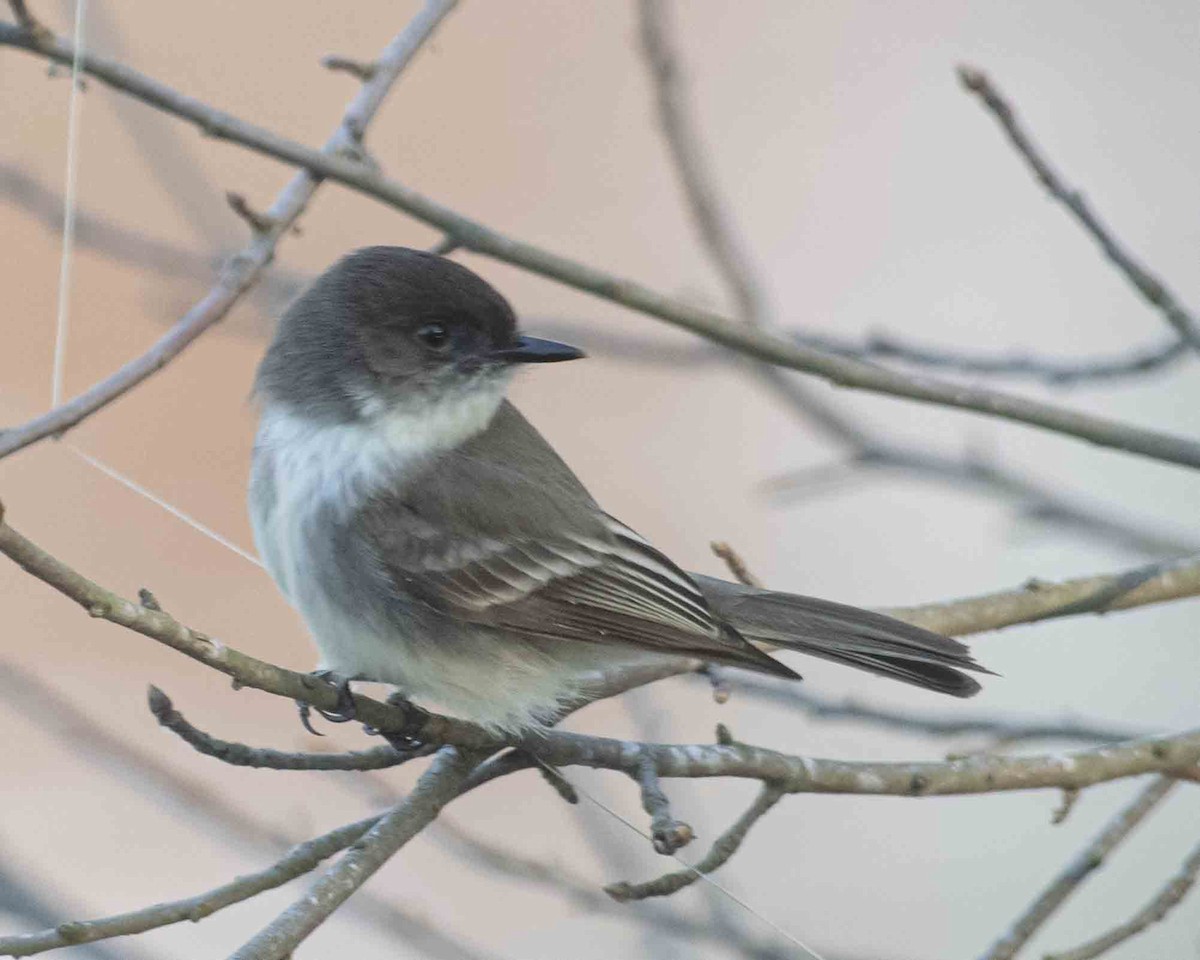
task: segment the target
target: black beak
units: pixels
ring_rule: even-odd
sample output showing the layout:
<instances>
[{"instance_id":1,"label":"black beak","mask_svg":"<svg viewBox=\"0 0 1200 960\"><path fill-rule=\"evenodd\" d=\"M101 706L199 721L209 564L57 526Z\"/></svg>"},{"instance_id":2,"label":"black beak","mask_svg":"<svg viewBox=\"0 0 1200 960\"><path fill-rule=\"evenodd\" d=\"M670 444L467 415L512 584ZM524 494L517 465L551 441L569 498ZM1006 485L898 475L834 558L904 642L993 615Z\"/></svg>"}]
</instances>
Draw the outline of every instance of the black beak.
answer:
<instances>
[{"instance_id":1,"label":"black beak","mask_svg":"<svg viewBox=\"0 0 1200 960\"><path fill-rule=\"evenodd\" d=\"M510 363L545 363L572 360L585 357L584 352L572 346L549 340L526 336L519 336L515 344L495 351L492 356Z\"/></svg>"}]
</instances>

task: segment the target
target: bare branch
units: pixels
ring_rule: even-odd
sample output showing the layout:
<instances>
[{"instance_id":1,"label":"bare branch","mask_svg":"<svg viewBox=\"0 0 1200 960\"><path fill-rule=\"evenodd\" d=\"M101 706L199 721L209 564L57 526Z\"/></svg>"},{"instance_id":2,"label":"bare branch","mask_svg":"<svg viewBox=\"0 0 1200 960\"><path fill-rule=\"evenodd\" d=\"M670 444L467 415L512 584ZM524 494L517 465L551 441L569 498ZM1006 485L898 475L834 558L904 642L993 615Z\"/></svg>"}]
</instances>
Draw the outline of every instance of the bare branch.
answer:
<instances>
[{"instance_id":1,"label":"bare branch","mask_svg":"<svg viewBox=\"0 0 1200 960\"><path fill-rule=\"evenodd\" d=\"M273 258L278 241L297 221L320 185L321 177L309 167L294 175L265 214L255 214L255 235L246 249L228 261L216 285L188 311L148 351L68 402L18 427L0 431L0 459L47 436L59 436L161 369L208 329L225 317L244 293L254 285ZM349 105L339 125L321 151L310 151L317 156L338 157L355 141L376 114L392 85L444 17L452 10L458 0L427 0L426 6L386 48L379 58L379 70L361 89ZM44 49L57 62L69 62L74 53L70 45L52 37L40 45L31 40L17 44L32 49ZM0 43L12 41L12 26L0 23ZM191 100L170 91L167 101L182 102ZM117 75L139 76L113 64ZM20 29L19 39L32 36ZM80 63L90 62L95 59L89 54Z\"/></svg>"},{"instance_id":2,"label":"bare branch","mask_svg":"<svg viewBox=\"0 0 1200 960\"><path fill-rule=\"evenodd\" d=\"M1047 483L1014 470L994 458L974 452L952 457L929 450L914 449L890 443L860 449L847 461L783 475L767 482L766 488L777 495L794 496L852 479L861 479L860 468L881 472L894 471L953 485L955 489L977 488L986 495L999 495L1011 501L1022 514L1045 524L1055 524L1152 557L1175 556L1197 552L1200 547L1195 540L1174 530L1160 530L1062 492L1059 485Z\"/></svg>"},{"instance_id":3,"label":"bare branch","mask_svg":"<svg viewBox=\"0 0 1200 960\"><path fill-rule=\"evenodd\" d=\"M333 71L339 71L348 73L364 83L370 81L378 73L379 65L376 61L368 63L338 55L327 55L320 60L322 66Z\"/></svg>"},{"instance_id":4,"label":"bare branch","mask_svg":"<svg viewBox=\"0 0 1200 960\"><path fill-rule=\"evenodd\" d=\"M706 247L714 265L733 294L736 312L745 322L758 325L766 321L766 297L753 269L750 256L738 240L732 223L724 209L710 171L681 85L678 58L673 48L665 0L641 0L638 4L640 38L643 54L652 77L659 121L699 237Z\"/></svg>"},{"instance_id":5,"label":"bare branch","mask_svg":"<svg viewBox=\"0 0 1200 960\"><path fill-rule=\"evenodd\" d=\"M739 693L801 711L806 717L816 720L873 724L895 731L938 737L986 736L1000 742L1013 743L1040 740L1059 740L1093 742L1118 742L1146 735L1146 731L1124 726L1082 721L1072 718L1032 718L1003 714L982 714L960 711L928 713L883 708L851 699L834 699L820 695L802 685L773 683L757 676L746 675L738 679Z\"/></svg>"},{"instance_id":6,"label":"bare branch","mask_svg":"<svg viewBox=\"0 0 1200 960\"><path fill-rule=\"evenodd\" d=\"M714 541L709 544L712 552L725 563L731 574L738 582L744 585L758 588L764 586L755 575L751 572L740 555L729 543Z\"/></svg>"},{"instance_id":7,"label":"bare branch","mask_svg":"<svg viewBox=\"0 0 1200 960\"><path fill-rule=\"evenodd\" d=\"M420 734L425 741L492 750L509 742L552 766L584 765L619 770L633 776L645 756L651 757L659 777L700 777L729 776L773 781L793 792L825 792L912 795L988 792L1046 787L1073 788L1149 772L1186 772L1190 776L1200 754L1200 731L1140 740L1073 753L1036 757L974 757L938 763L853 763L797 757L745 745L683 745L639 744L550 730L508 742L464 721L430 714ZM332 710L338 705L338 692L332 684L260 661L182 625L163 612L143 608L87 580L27 540L0 519L0 550L34 575L83 606L90 613L148 636L249 686ZM407 711L355 693L355 705L361 720L380 730L402 730L408 719ZM1150 579L1141 576L1139 585L1112 593L1117 604L1132 605L1178 591L1181 570L1159 567L1161 585L1150 589ZM632 670L630 682L615 669L607 682L608 693L670 673L656 664L656 671ZM509 753L486 768L498 775L526 767L528 763ZM936 626L939 618L963 614L954 605L934 606L926 620ZM992 603L977 600L979 617L986 622ZM1200 564L1192 563L1193 590L1200 589ZM1096 609L1095 597L1074 605L1075 610ZM694 670L692 662L684 661L675 672ZM922 619L919 607L909 612L912 620Z\"/></svg>"},{"instance_id":8,"label":"bare branch","mask_svg":"<svg viewBox=\"0 0 1200 960\"><path fill-rule=\"evenodd\" d=\"M1152 924L1162 920L1173 908L1179 904L1195 884L1200 870L1200 844L1192 849L1180 870L1158 894L1129 920L1098 937L1071 950L1046 956L1043 960L1091 960L1136 935L1143 932Z\"/></svg>"},{"instance_id":9,"label":"bare branch","mask_svg":"<svg viewBox=\"0 0 1200 960\"><path fill-rule=\"evenodd\" d=\"M651 881L636 884L622 881L605 887L605 892L619 902L669 895L694 883L704 875L709 874L725 864L738 850L745 837L754 824L773 808L786 792L773 784L765 783L754 802L731 827L716 840L706 855L691 868L666 874Z\"/></svg>"},{"instance_id":10,"label":"bare branch","mask_svg":"<svg viewBox=\"0 0 1200 960\"><path fill-rule=\"evenodd\" d=\"M0 938L0 956L23 957L58 948L136 934L184 921L196 922L222 909L283 885L312 870L323 860L356 842L379 821L380 817L371 817L336 829L312 840L295 846L280 860L266 869L239 877L210 891L180 900L162 903L130 912L93 920L64 922L51 929L35 933Z\"/></svg>"},{"instance_id":11,"label":"bare branch","mask_svg":"<svg viewBox=\"0 0 1200 960\"><path fill-rule=\"evenodd\" d=\"M395 181L389 180L361 160L314 150L202 104L117 63L87 53L80 65L88 74L155 107L195 123L211 135L236 142L379 199L448 234L468 250L491 257L682 327L755 359L818 376L838 385L959 409L1029 425L1164 462L1200 468L1200 441L1136 426L1010 394L918 376L910 376L850 358L834 356L730 320L714 312L687 305L637 284L495 231ZM50 47L38 48L20 27L0 23L0 42L63 62L73 59L71 45L57 39ZM44 436L63 428L60 424L45 431Z\"/></svg>"},{"instance_id":12,"label":"bare branch","mask_svg":"<svg viewBox=\"0 0 1200 960\"><path fill-rule=\"evenodd\" d=\"M1065 822L1068 817L1073 810L1078 800L1081 795L1081 791L1077 789L1066 789L1062 791L1061 804L1052 812L1051 821L1051 825L1060 825Z\"/></svg>"},{"instance_id":13,"label":"bare branch","mask_svg":"<svg viewBox=\"0 0 1200 960\"><path fill-rule=\"evenodd\" d=\"M563 897L583 909L626 921L637 920L652 925L653 929L691 940L708 942L738 951L737 956L746 960L782 960L792 956L792 949L742 936L732 942L729 928L708 919L697 918L674 910L666 903L644 903L636 913L616 904L589 880L566 867L535 860L469 832L442 816L432 825L429 836L470 862L473 867L483 867L507 879L534 885Z\"/></svg>"},{"instance_id":14,"label":"bare branch","mask_svg":"<svg viewBox=\"0 0 1200 960\"><path fill-rule=\"evenodd\" d=\"M547 765L540 764L536 767L544 782L550 786L559 796L565 802L570 805L577 805L580 799L577 791L561 772Z\"/></svg>"},{"instance_id":15,"label":"bare branch","mask_svg":"<svg viewBox=\"0 0 1200 960\"><path fill-rule=\"evenodd\" d=\"M114 772L123 783L136 784L139 792L155 791L164 800L183 809L199 823L214 830L216 837L241 849L260 848L270 857L282 854L297 843L297 839L271 825L254 820L222 794L199 783L190 782L155 757L132 748L125 739L107 732L94 718L80 712L73 702L15 663L0 660L0 699L6 707L19 709L42 729L71 746L77 754ZM366 889L355 896L346 909L385 932L388 936L401 939L430 960L489 960L486 955L467 946L429 921L406 911Z\"/></svg>"},{"instance_id":16,"label":"bare branch","mask_svg":"<svg viewBox=\"0 0 1200 960\"><path fill-rule=\"evenodd\" d=\"M250 226L252 231L257 234L264 234L269 232L274 225L274 221L268 216L252 209L244 195L234 191L227 191L225 195L228 206Z\"/></svg>"},{"instance_id":17,"label":"bare branch","mask_svg":"<svg viewBox=\"0 0 1200 960\"><path fill-rule=\"evenodd\" d=\"M1020 588L947 603L887 609L889 615L948 635L961 636L1013 625L1090 613L1101 614L1179 598L1200 595L1200 557L1193 556L1147 565L1111 574L1054 582L1032 579Z\"/></svg>"},{"instance_id":18,"label":"bare branch","mask_svg":"<svg viewBox=\"0 0 1200 960\"><path fill-rule=\"evenodd\" d=\"M1140 347L1118 354L1071 360L1036 356L1024 351L993 353L968 352L912 343L890 333L873 333L860 340L827 334L796 331L789 334L796 342L834 354L862 359L892 359L919 366L941 368L955 373L1027 378L1055 387L1075 386L1084 383L1120 379L1161 370L1183 357L1188 352L1188 345L1177 337L1151 347Z\"/></svg>"},{"instance_id":19,"label":"bare branch","mask_svg":"<svg viewBox=\"0 0 1200 960\"><path fill-rule=\"evenodd\" d=\"M264 748L253 748L242 744L219 739L195 727L175 709L169 697L156 686L150 686L148 694L149 708L161 725L175 734L195 750L231 765L264 769L302 771L322 770L361 771L392 768L433 751L400 752L388 744L369 750L338 753L321 753L287 752Z\"/></svg>"},{"instance_id":20,"label":"bare branch","mask_svg":"<svg viewBox=\"0 0 1200 960\"><path fill-rule=\"evenodd\" d=\"M671 855L692 841L695 835L691 826L673 817L668 799L663 791L652 761L647 757L638 764L633 776L640 788L643 809L651 816L651 838L655 851L664 855Z\"/></svg>"},{"instance_id":21,"label":"bare branch","mask_svg":"<svg viewBox=\"0 0 1200 960\"><path fill-rule=\"evenodd\" d=\"M984 954L982 960L1010 960L1078 888L1091 873L1102 865L1105 859L1166 797L1175 786L1175 781L1164 775L1155 778L1080 852L1014 923L1012 927Z\"/></svg>"},{"instance_id":22,"label":"bare branch","mask_svg":"<svg viewBox=\"0 0 1200 960\"><path fill-rule=\"evenodd\" d=\"M443 806L457 796L468 776L483 758L477 754L445 746L435 757L432 764L405 799L377 820L353 848L319 878L307 894L231 955L230 960L286 960L299 945L406 843L437 816Z\"/></svg>"},{"instance_id":23,"label":"bare branch","mask_svg":"<svg viewBox=\"0 0 1200 960\"><path fill-rule=\"evenodd\" d=\"M1011 497L1040 520L1074 526L1157 556L1194 552L1196 545L1181 546L1179 538L1152 534L1141 527L1084 507L1060 492L1025 479L1002 466L973 457L953 458L895 442L874 432L858 420L769 364L749 363L747 369L793 410L837 443L851 448L853 466L899 470L927 479L984 488L989 493ZM753 326L766 329L772 322L764 287L753 266L752 258L741 243L709 167L686 95L665 0L641 0L638 7L641 45L652 83L660 127L698 236L731 293L738 318ZM794 341L826 349L819 339L792 334ZM719 553L740 581L747 582L731 559ZM842 355L854 355L843 349L830 351Z\"/></svg>"},{"instance_id":24,"label":"bare branch","mask_svg":"<svg viewBox=\"0 0 1200 960\"><path fill-rule=\"evenodd\" d=\"M713 663L706 663L699 672L708 679L711 688L713 701L718 704L724 704L728 702L732 694L732 686L730 682L728 673L723 666Z\"/></svg>"},{"instance_id":25,"label":"bare branch","mask_svg":"<svg viewBox=\"0 0 1200 960\"><path fill-rule=\"evenodd\" d=\"M958 75L964 87L979 98L1001 126L1011 143L1050 195L1068 209L1099 245L1107 258L1118 268L1145 299L1162 313L1166 319L1193 348L1200 350L1200 323L1178 301L1162 281L1151 273L1123 248L1118 240L1091 210L1081 192L1065 183L1045 158L1021 125L1011 104L1007 102L984 72L966 65L958 67Z\"/></svg>"},{"instance_id":26,"label":"bare branch","mask_svg":"<svg viewBox=\"0 0 1200 960\"><path fill-rule=\"evenodd\" d=\"M22 30L28 33L31 39L39 45L53 43L54 35L52 31L44 25L29 11L25 0L9 0L9 4L13 12L15 19Z\"/></svg>"}]
</instances>

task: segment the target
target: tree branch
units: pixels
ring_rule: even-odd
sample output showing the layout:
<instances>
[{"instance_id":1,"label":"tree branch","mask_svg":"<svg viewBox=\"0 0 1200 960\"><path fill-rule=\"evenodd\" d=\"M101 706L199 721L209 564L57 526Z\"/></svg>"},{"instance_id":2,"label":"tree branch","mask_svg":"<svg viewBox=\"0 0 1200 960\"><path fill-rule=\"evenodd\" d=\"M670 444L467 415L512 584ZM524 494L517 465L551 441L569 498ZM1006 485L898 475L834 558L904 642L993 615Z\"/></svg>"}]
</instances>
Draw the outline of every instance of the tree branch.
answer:
<instances>
[{"instance_id":1,"label":"tree branch","mask_svg":"<svg viewBox=\"0 0 1200 960\"><path fill-rule=\"evenodd\" d=\"M1102 614L1175 599L1200 595L1200 556L1191 556L1108 574L1067 580L1056 583L1032 579L1020 588L946 603L884 609L889 615L943 634L962 636L1014 625L1083 614Z\"/></svg>"},{"instance_id":2,"label":"tree branch","mask_svg":"<svg viewBox=\"0 0 1200 960\"><path fill-rule=\"evenodd\" d=\"M185 921L196 922L222 909L283 885L315 868L320 862L356 842L379 821L380 817L371 817L339 828L307 842L296 845L281 859L266 869L246 875L201 894L95 920L64 922L51 929L34 933L0 938L0 956L23 957L62 947L142 933L157 928Z\"/></svg>"},{"instance_id":3,"label":"tree branch","mask_svg":"<svg viewBox=\"0 0 1200 960\"><path fill-rule=\"evenodd\" d=\"M1177 337L1151 347L1138 347L1123 353L1070 360L1036 356L1023 350L1004 353L970 352L913 343L890 333L881 332L869 334L861 340L829 334L794 331L789 334L796 342L837 355L865 359L892 359L919 366L945 369L954 373L1027 378L1054 387L1076 386L1083 383L1120 379L1160 370L1182 358L1188 350L1188 344Z\"/></svg>"},{"instance_id":4,"label":"tree branch","mask_svg":"<svg viewBox=\"0 0 1200 960\"><path fill-rule=\"evenodd\" d=\"M308 168L294 175L265 213L254 216L254 235L248 247L227 262L216 285L178 320L147 352L124 365L116 372L60 406L17 427L0 431L0 459L48 436L59 436L160 370L208 329L225 317L246 291L255 284L271 261L280 239L293 227L320 185L321 177ZM443 19L454 7L458 0L427 0L425 7L381 53L375 72L364 84L348 106L339 125L317 156L339 157L358 141L400 74ZM38 42L31 32L0 23L0 42L42 51L58 62L69 62L74 52L67 43L50 35ZM111 83L106 76L133 77L144 85L153 83L120 66L105 63L97 77ZM199 104L190 98L170 91L167 102Z\"/></svg>"},{"instance_id":5,"label":"tree branch","mask_svg":"<svg viewBox=\"0 0 1200 960\"><path fill-rule=\"evenodd\" d=\"M1043 960L1091 960L1145 930L1152 924L1162 920L1173 908L1179 904L1195 884L1200 870L1200 845L1196 845L1190 852L1180 870L1158 894L1129 920L1098 937L1071 950L1046 956Z\"/></svg>"},{"instance_id":6,"label":"tree branch","mask_svg":"<svg viewBox=\"0 0 1200 960\"><path fill-rule=\"evenodd\" d=\"M1052 523L1081 532L1107 543L1154 557L1173 556L1198 552L1196 541L1173 530L1159 530L1062 492L1058 487L1009 468L995 458L970 451L960 456L948 456L932 450L908 448L887 441L853 451L846 461L788 473L767 481L766 490L784 497L797 497L835 482L862 478L861 470L901 473L952 485L955 489L977 489L986 495L999 495L1011 501L1019 512L1042 523Z\"/></svg>"},{"instance_id":7,"label":"tree branch","mask_svg":"<svg viewBox=\"0 0 1200 960\"><path fill-rule=\"evenodd\" d=\"M1166 797L1175 786L1175 781L1165 775L1155 778L1087 845L1038 897L1003 936L983 955L982 960L1010 960L1076 890L1091 873L1102 865L1105 859Z\"/></svg>"},{"instance_id":8,"label":"tree branch","mask_svg":"<svg viewBox=\"0 0 1200 960\"><path fill-rule=\"evenodd\" d=\"M330 753L287 752L263 748L252 748L243 744L219 739L195 727L175 709L169 697L156 686L151 685L148 692L148 702L151 711L162 726L176 735L198 752L234 766L293 771L333 770L342 771L365 771L392 768L433 751L400 752L388 744L370 750Z\"/></svg>"},{"instance_id":9,"label":"tree branch","mask_svg":"<svg viewBox=\"0 0 1200 960\"><path fill-rule=\"evenodd\" d=\"M702 777L729 776L773 781L792 792L822 792L912 795L969 793L1049 787L1072 788L1148 772L1190 771L1200 757L1200 730L1168 737L1150 738L1070 754L1035 757L974 757L938 763L852 763L796 757L745 745L681 745L639 744L554 730L505 741L472 724L432 714L419 734L425 741L491 751L509 743L553 766L584 765L619 770L633 777L648 755L659 777ZM335 685L260 661L182 625L166 614L137 605L89 581L20 535L0 517L0 552L95 615L148 636L249 686L331 710L339 704ZM1112 591L1110 605L1132 605L1177 596L1181 570L1159 565L1156 579L1140 575L1132 588ZM409 717L404 710L355 693L355 703L360 720L380 730L402 730ZM910 609L908 618L936 628L941 619L954 620L968 633L972 625L957 604ZM986 625L995 598L964 602ZM671 672L657 664L652 671L633 669L629 675L641 683ZM607 679L608 692L626 688L630 683L617 668ZM510 757L494 770L500 774L528 765ZM1073 605L1072 612L1096 609L1095 596ZM1200 582L1200 565L1193 561L1192 576ZM689 661L674 669L679 672L695 669Z\"/></svg>"},{"instance_id":10,"label":"tree branch","mask_svg":"<svg viewBox=\"0 0 1200 960\"><path fill-rule=\"evenodd\" d=\"M327 154L294 142L198 102L117 63L89 54L81 58L81 69L102 82L193 123L211 135L236 142L379 199L440 230L463 247L680 326L755 359L818 376L840 386L975 412L1040 428L1164 462L1200 468L1200 441L1136 426L1018 396L901 373L849 358L834 356L730 320L716 313L684 304L630 280L626 280L498 232L380 174L375 168L351 157ZM66 63L74 57L71 45L58 38L49 46L37 47L26 32L11 24L0 24L0 45L6 44Z\"/></svg>"},{"instance_id":11,"label":"tree branch","mask_svg":"<svg viewBox=\"0 0 1200 960\"><path fill-rule=\"evenodd\" d=\"M605 892L615 900L622 902L670 895L688 886L722 866L736 853L748 832L786 793L771 783L764 783L755 801L730 828L715 841L707 854L691 868L662 875L654 880L641 883L618 882L605 887Z\"/></svg>"},{"instance_id":12,"label":"tree branch","mask_svg":"<svg viewBox=\"0 0 1200 960\"><path fill-rule=\"evenodd\" d=\"M849 699L834 699L817 694L801 685L783 686L747 674L738 680L737 693L800 711L808 718L817 720L872 724L894 731L937 737L954 737L982 735L1007 744L1037 740L1058 740L1112 743L1147 735L1143 731L1124 726L1082 721L1072 718L1030 718L1000 714L964 713L960 711L941 713L892 710Z\"/></svg>"},{"instance_id":13,"label":"tree branch","mask_svg":"<svg viewBox=\"0 0 1200 960\"><path fill-rule=\"evenodd\" d=\"M0 699L7 708L18 709L42 730L60 740L79 755L113 773L123 784L136 784L138 792L155 791L163 802L181 807L224 842L244 851L260 847L268 857L279 855L298 843L296 838L272 826L252 819L223 795L203 785L188 781L158 759L132 748L124 739L106 731L101 723L79 711L73 702L32 674L10 661L0 661ZM401 939L430 960L488 960L488 956L469 947L424 918L408 912L365 889L347 905L348 913L370 923L390 937Z\"/></svg>"},{"instance_id":14,"label":"tree branch","mask_svg":"<svg viewBox=\"0 0 1200 960\"><path fill-rule=\"evenodd\" d=\"M478 754L446 746L435 755L433 762L407 797L382 817L355 843L353 848L319 878L309 892L231 955L230 960L287 960L298 944L302 942L406 843L438 815L442 807L457 796L468 776L483 757Z\"/></svg>"},{"instance_id":15,"label":"tree branch","mask_svg":"<svg viewBox=\"0 0 1200 960\"><path fill-rule=\"evenodd\" d=\"M1081 192L1065 183L1039 150L1020 123L1014 110L984 72L969 66L960 66L957 73L964 88L976 95L1001 126L1008 139L1052 198L1065 206L1098 244L1107 258L1118 268L1145 299L1161 312L1166 319L1193 348L1200 350L1200 324L1178 301L1161 280L1152 274L1123 248L1121 244L1090 208Z\"/></svg>"},{"instance_id":16,"label":"tree branch","mask_svg":"<svg viewBox=\"0 0 1200 960\"><path fill-rule=\"evenodd\" d=\"M46 27L29 11L25 0L9 0L9 4L13 12L14 17L21 29L28 34L32 42L39 44L45 44L53 41L54 37L53 33Z\"/></svg>"},{"instance_id":17,"label":"tree branch","mask_svg":"<svg viewBox=\"0 0 1200 960\"><path fill-rule=\"evenodd\" d=\"M1152 534L1135 525L1081 506L1059 492L1029 481L1002 466L973 457L952 458L896 442L882 435L768 363L748 362L744 367L793 410L838 444L850 448L854 466L900 470L924 478L974 486L1018 500L1041 519L1069 524L1158 556L1194 552L1195 545L1180 547L1178 538ZM695 120L695 111L689 107L665 0L643 0L638 4L641 47L652 85L659 125L696 232L713 265L731 294L736 315L745 323L763 330L774 325L763 282L754 269L752 257L742 244L707 161ZM793 340L826 349L817 339L791 333ZM1063 367L1056 372L1066 375L1080 372ZM843 356L854 355L842 349L829 351ZM775 328L773 332L782 338L789 335ZM1177 341L1171 349L1182 353Z\"/></svg>"},{"instance_id":18,"label":"tree branch","mask_svg":"<svg viewBox=\"0 0 1200 960\"><path fill-rule=\"evenodd\" d=\"M651 817L651 838L654 849L660 854L671 855L692 841L695 835L691 826L674 818L671 812L669 801L662 788L653 764L648 757L637 765L633 778L639 785L643 808Z\"/></svg>"}]
</instances>

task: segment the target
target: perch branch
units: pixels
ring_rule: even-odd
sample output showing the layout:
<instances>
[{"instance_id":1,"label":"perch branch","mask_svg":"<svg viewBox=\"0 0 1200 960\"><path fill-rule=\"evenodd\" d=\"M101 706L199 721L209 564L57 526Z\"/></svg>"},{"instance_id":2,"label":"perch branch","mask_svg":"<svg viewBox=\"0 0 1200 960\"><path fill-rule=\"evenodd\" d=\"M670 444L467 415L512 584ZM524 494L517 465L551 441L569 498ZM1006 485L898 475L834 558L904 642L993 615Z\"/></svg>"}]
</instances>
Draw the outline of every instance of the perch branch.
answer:
<instances>
[{"instance_id":1,"label":"perch branch","mask_svg":"<svg viewBox=\"0 0 1200 960\"><path fill-rule=\"evenodd\" d=\"M388 744L369 750L332 753L287 752L263 748L252 748L239 743L222 740L195 727L175 709L169 697L157 687L150 686L148 696L149 708L161 725L176 735L198 752L231 765L274 770L307 771L317 770L364 771L392 768L429 752L401 753Z\"/></svg>"},{"instance_id":2,"label":"perch branch","mask_svg":"<svg viewBox=\"0 0 1200 960\"><path fill-rule=\"evenodd\" d=\"M692 745L640 744L554 730L505 741L463 721L431 714L420 734L425 741L492 750L509 742L552 766L584 765L619 770L633 777L648 755L659 777L730 776L773 781L789 791L916 795L968 793L1048 787L1073 788L1149 772L1191 772L1200 756L1200 730L1167 737L1148 738L1066 754L1028 757L973 757L937 763L853 763L790 756L742 744ZM338 705L338 693L333 684L260 661L181 624L163 612L146 609L96 585L34 545L0 518L0 550L29 572L80 604L92 614L153 638L249 686L332 710ZM380 730L401 730L408 719L407 711L355 693L357 713L364 722ZM1128 604L1162 598L1144 583L1122 598ZM528 766L516 756L493 768L499 773ZM664 673L633 670L640 683ZM610 692L620 688L619 670L607 679ZM936 624L941 605L925 620ZM680 672L695 668L690 662L676 668ZM909 613L918 620L920 607ZM1075 608L1095 609L1090 603Z\"/></svg>"}]
</instances>

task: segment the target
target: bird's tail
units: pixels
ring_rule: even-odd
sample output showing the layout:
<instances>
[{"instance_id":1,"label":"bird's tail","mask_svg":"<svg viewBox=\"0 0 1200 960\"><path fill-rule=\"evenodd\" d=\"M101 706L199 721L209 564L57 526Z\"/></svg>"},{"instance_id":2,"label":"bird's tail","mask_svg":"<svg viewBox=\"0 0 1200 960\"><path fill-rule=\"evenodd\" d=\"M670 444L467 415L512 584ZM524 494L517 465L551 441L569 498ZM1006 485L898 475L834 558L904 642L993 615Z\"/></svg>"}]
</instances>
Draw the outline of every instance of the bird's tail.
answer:
<instances>
[{"instance_id":1,"label":"bird's tail","mask_svg":"<svg viewBox=\"0 0 1200 960\"><path fill-rule=\"evenodd\" d=\"M979 682L962 671L993 673L977 663L963 643L877 613L806 596L765 590L693 574L711 608L740 634L752 640L826 659L956 697L970 697L980 690Z\"/></svg>"}]
</instances>

